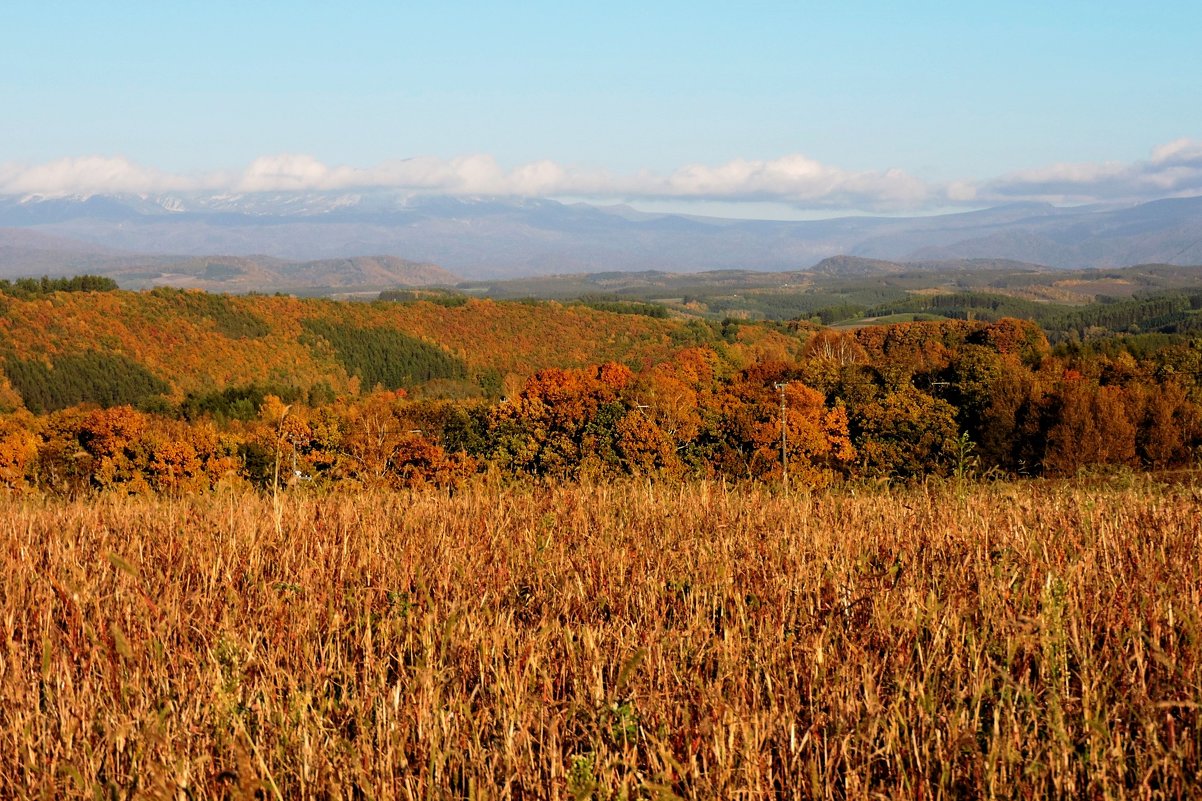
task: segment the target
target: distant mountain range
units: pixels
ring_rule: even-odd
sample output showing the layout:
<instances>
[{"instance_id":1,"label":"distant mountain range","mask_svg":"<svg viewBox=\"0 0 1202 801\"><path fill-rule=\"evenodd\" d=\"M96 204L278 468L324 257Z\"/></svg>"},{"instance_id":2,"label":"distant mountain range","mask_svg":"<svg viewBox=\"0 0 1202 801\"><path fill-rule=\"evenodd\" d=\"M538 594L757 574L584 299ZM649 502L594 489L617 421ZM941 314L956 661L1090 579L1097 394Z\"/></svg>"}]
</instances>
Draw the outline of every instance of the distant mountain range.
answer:
<instances>
[{"instance_id":1,"label":"distant mountain range","mask_svg":"<svg viewBox=\"0 0 1202 801\"><path fill-rule=\"evenodd\" d=\"M403 198L382 192L141 197L121 196L0 198L0 264L0 275L122 270L154 283L153 271L221 285L216 272L181 258L215 254L252 259L241 280L226 288L293 288L313 279L331 287L389 280L398 265L378 256L392 256L423 267L425 284L459 276L476 279L608 271L799 270L838 254L886 261L926 263L975 259L1027 262L1062 268L1107 267L1143 263L1202 264L1202 197L1164 200L1128 207L1058 207L1042 204L1018 204L977 211L926 217L859 217L793 222L741 220L644 213L625 207L602 207L545 200L431 197ZM295 266L332 259L344 260L321 268ZM252 287L260 278L285 283Z\"/></svg>"},{"instance_id":2,"label":"distant mountain range","mask_svg":"<svg viewBox=\"0 0 1202 801\"><path fill-rule=\"evenodd\" d=\"M140 289L160 285L228 292L273 291L339 291L456 284L462 278L433 264L415 262L392 256L370 256L302 261L293 261L267 256L194 256L139 254L113 250L28 229L0 228L0 278L33 277L45 275L92 273L111 277L125 289Z\"/></svg>"}]
</instances>

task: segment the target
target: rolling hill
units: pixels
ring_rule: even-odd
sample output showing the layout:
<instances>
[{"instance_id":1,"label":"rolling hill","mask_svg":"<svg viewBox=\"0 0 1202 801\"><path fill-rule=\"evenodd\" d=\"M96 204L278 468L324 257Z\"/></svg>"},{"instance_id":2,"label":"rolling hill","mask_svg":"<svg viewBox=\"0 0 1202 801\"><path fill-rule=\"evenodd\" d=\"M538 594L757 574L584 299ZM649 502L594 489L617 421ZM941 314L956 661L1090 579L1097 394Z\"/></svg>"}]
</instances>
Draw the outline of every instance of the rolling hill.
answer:
<instances>
[{"instance_id":1,"label":"rolling hill","mask_svg":"<svg viewBox=\"0 0 1202 801\"><path fill-rule=\"evenodd\" d=\"M779 354L800 347L800 341L763 326L729 332L725 342L720 327L693 321L614 313L578 305L473 300L450 305L426 301L354 303L280 295L221 295L159 287L153 291L57 292L25 299L0 294L0 364L8 384L0 383L0 402L11 409L15 404L14 389L34 411L68 405L104 392L111 399L134 401L156 395L178 402L185 397L255 384L286 388L296 392L356 393L377 386L442 397L497 396L507 376L521 378L545 367L571 368L617 360L637 368L662 361L681 348L705 342L723 348L737 361L754 358L757 353Z\"/></svg>"},{"instance_id":2,"label":"rolling hill","mask_svg":"<svg viewBox=\"0 0 1202 801\"><path fill-rule=\"evenodd\" d=\"M136 289L164 286L204 289L213 292L361 290L455 284L462 278L433 264L380 255L304 261L287 260L264 255L226 256L151 255L124 251L27 228L0 228L0 278L55 276L89 273L114 278L123 288Z\"/></svg>"}]
</instances>

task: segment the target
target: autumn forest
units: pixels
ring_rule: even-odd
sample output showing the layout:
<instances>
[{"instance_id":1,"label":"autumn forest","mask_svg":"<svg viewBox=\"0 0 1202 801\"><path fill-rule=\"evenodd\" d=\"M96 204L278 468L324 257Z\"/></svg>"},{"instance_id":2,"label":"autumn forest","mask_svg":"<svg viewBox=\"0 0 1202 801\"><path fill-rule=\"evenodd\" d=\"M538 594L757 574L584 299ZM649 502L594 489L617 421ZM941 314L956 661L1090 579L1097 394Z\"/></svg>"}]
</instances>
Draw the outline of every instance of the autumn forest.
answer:
<instances>
[{"instance_id":1,"label":"autumn forest","mask_svg":"<svg viewBox=\"0 0 1202 801\"><path fill-rule=\"evenodd\" d=\"M827 330L808 322L748 323L669 319L554 303L389 301L346 303L279 296L225 296L167 289L130 293L83 285L3 295L0 334L4 343L0 480L8 487L72 494L94 489L127 491L204 491L223 484L303 483L368 487L452 485L477 472L559 479L621 475L781 480L818 488L851 478L915 480L924 476L1065 476L1090 468L1174 469L1193 466L1202 437L1202 346L1186 338L1112 338L1093 347L1052 348L1037 324L1018 320L921 322Z\"/></svg>"}]
</instances>

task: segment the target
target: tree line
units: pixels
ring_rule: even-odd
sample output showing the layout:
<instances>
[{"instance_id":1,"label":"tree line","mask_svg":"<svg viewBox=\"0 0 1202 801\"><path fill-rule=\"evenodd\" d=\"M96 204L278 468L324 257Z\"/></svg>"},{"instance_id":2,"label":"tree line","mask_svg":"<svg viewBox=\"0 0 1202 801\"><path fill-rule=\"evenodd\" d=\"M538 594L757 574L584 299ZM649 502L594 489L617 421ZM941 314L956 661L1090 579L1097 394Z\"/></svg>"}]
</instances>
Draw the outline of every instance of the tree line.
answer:
<instances>
[{"instance_id":1,"label":"tree line","mask_svg":"<svg viewBox=\"0 0 1202 801\"><path fill-rule=\"evenodd\" d=\"M23 299L29 299L46 296L58 292L104 292L118 290L118 284L111 278L86 274L77 276L52 278L48 276L37 278L0 279L0 294Z\"/></svg>"},{"instance_id":2,"label":"tree line","mask_svg":"<svg viewBox=\"0 0 1202 801\"><path fill-rule=\"evenodd\" d=\"M383 386L359 396L335 396L331 389L261 386L191 397L174 409L72 406L49 414L11 413L0 424L0 483L58 492L205 490L226 483L399 487L422 483L452 485L485 470L507 477L564 480L606 475L699 476L779 482L782 478L815 488L856 478L918 479L925 476L1014 475L1070 475L1089 467L1168 468L1195 465L1202 445L1202 342L1175 342L1137 357L1127 350L1054 352L1040 329L1030 322L1004 320L993 323L950 321L811 333L799 358L763 358L747 365L733 365L711 346L684 346L670 359L635 370L617 363L539 371L499 400L423 400Z\"/></svg>"}]
</instances>

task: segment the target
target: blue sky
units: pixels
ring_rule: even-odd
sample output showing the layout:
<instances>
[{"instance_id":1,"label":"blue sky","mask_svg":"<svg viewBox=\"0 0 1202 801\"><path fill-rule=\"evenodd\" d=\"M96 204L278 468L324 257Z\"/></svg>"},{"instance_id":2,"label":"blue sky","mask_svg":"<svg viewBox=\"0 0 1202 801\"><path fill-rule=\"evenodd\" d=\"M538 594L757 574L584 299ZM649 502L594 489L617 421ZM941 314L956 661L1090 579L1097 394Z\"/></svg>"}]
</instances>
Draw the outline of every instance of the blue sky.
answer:
<instances>
[{"instance_id":1,"label":"blue sky","mask_svg":"<svg viewBox=\"0 0 1202 801\"><path fill-rule=\"evenodd\" d=\"M703 203L814 213L932 209L1027 198L1076 203L1202 193L1202 3L1054 2L1001 3L895 2L577 4L357 3L345 11L324 3L14 2L0 8L0 192L143 190L311 188L334 189L394 185L407 190L576 196L653 205Z\"/></svg>"}]
</instances>

